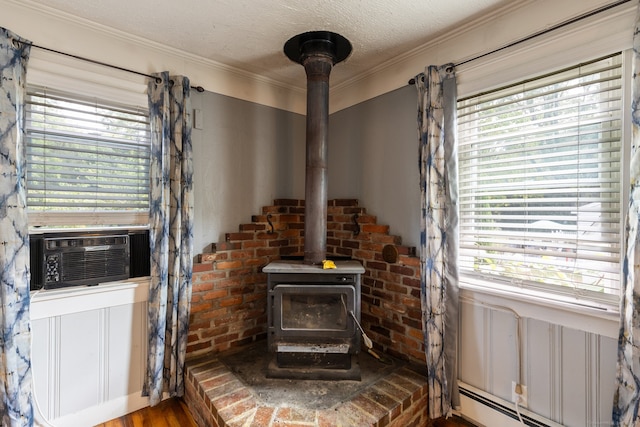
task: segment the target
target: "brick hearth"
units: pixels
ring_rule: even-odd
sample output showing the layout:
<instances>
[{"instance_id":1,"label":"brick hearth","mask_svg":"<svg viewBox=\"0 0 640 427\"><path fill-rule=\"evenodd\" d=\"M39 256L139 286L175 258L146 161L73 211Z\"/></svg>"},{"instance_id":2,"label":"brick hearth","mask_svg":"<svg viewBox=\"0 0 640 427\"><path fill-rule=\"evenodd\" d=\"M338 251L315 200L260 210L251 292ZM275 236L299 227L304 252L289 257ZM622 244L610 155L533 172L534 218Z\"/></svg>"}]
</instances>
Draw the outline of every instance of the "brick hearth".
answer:
<instances>
[{"instance_id":1,"label":"brick hearth","mask_svg":"<svg viewBox=\"0 0 640 427\"><path fill-rule=\"evenodd\" d=\"M335 426L422 426L428 424L422 415L426 411L425 378L404 367L362 393L330 409L315 409L266 405L216 358L222 353L243 348L266 339L267 325L267 279L261 269L271 261L304 253L304 200L279 199L271 206L263 207L261 214L252 216L250 223L240 224L237 232L226 233L224 241L211 244L210 250L201 253L194 267L190 323L187 356L189 361L185 400L201 426ZM361 312L362 324L376 351L417 366L424 366L424 347L420 303L420 264L413 247L403 245L400 236L391 235L389 225L382 225L354 199L328 200L327 257L347 257L363 264ZM388 249L397 256L391 259L382 255Z\"/></svg>"},{"instance_id":2,"label":"brick hearth","mask_svg":"<svg viewBox=\"0 0 640 427\"><path fill-rule=\"evenodd\" d=\"M266 403L251 387L247 385L217 357L207 356L188 361L187 365L185 401L199 426L205 427L248 427L295 426L338 427L391 426L396 427L427 426L426 410L427 386L425 377L406 367L401 367L381 378L346 401L339 402L325 409L309 409L299 402L293 402L281 404Z\"/></svg>"}]
</instances>

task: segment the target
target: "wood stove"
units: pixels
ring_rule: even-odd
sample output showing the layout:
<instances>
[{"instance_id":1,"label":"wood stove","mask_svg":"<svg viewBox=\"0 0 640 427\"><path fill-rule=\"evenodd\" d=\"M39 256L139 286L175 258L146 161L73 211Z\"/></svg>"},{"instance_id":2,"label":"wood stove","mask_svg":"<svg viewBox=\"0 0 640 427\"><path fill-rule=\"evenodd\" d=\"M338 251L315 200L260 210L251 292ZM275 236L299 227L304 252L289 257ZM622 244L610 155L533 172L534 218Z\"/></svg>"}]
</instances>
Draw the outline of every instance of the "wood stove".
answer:
<instances>
[{"instance_id":1,"label":"wood stove","mask_svg":"<svg viewBox=\"0 0 640 427\"><path fill-rule=\"evenodd\" d=\"M365 269L356 261L335 261L336 269L329 269L294 261L274 261L262 270L268 274L268 347L271 357L268 368L268 376L274 378L289 378L339 380L360 380L360 370L357 358L360 348L360 333L356 326L354 319L360 320L360 278Z\"/></svg>"},{"instance_id":2,"label":"wood stove","mask_svg":"<svg viewBox=\"0 0 640 427\"><path fill-rule=\"evenodd\" d=\"M337 261L335 269L325 269L321 266L326 256L327 206L327 154L329 77L332 67L349 56L352 49L350 42L339 34L326 31L313 31L294 36L285 43L284 52L288 58L304 66L307 78L306 150L304 258L301 262L276 261L262 269L268 274L268 344L271 357L268 369L269 377L317 379L361 379L356 356L360 348L360 335L354 324L360 320L360 275L365 271L357 261Z\"/></svg>"}]
</instances>

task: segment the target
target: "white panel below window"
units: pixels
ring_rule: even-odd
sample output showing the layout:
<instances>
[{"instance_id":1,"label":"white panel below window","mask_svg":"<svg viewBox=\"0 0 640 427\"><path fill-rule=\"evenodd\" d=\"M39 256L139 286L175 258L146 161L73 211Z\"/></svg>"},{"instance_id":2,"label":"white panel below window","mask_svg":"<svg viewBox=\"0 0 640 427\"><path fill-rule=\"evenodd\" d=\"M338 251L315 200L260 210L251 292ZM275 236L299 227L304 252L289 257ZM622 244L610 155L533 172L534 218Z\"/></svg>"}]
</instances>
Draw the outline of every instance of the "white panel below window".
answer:
<instances>
[{"instance_id":1,"label":"white panel below window","mask_svg":"<svg viewBox=\"0 0 640 427\"><path fill-rule=\"evenodd\" d=\"M148 279L80 288L71 288L33 293L31 306L33 343L32 352L33 378L37 400L36 419L44 418L57 427L65 427L94 425L123 415L148 405L148 399L141 397L142 381L146 370L147 330L146 326L147 314Z\"/></svg>"}]
</instances>

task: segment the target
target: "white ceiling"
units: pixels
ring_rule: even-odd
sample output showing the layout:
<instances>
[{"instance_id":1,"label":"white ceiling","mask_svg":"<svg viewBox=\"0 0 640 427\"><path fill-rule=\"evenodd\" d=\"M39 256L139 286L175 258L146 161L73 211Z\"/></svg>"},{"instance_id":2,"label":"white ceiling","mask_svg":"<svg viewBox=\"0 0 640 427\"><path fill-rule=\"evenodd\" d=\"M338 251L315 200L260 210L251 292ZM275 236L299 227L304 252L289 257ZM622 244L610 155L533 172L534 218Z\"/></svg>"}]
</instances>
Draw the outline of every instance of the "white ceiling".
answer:
<instances>
[{"instance_id":1,"label":"white ceiling","mask_svg":"<svg viewBox=\"0 0 640 427\"><path fill-rule=\"evenodd\" d=\"M478 18L508 5L513 0L180 0L120 0L98 1L76 0L31 0L29 3L106 26L133 36L174 48L238 69L263 76L284 84L302 88L307 84L303 68L287 59L283 52L283 45L290 37L306 31L323 30L336 32L349 39L353 46L352 55L332 71L331 82L335 84L354 79L372 67L382 66L438 37Z\"/></svg>"}]
</instances>

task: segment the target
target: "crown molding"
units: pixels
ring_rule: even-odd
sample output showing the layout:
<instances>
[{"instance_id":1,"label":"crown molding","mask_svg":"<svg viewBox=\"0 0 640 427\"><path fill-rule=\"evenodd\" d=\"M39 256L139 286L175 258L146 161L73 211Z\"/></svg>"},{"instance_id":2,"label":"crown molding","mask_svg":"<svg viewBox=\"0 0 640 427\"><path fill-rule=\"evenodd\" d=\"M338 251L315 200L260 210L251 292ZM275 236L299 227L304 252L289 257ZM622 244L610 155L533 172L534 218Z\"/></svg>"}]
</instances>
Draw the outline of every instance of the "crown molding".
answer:
<instances>
[{"instance_id":1,"label":"crown molding","mask_svg":"<svg viewBox=\"0 0 640 427\"><path fill-rule=\"evenodd\" d=\"M147 74L166 70L176 74L183 74L189 77L193 85L202 86L205 90L240 99L302 114L306 111L306 91L276 80L196 55L137 36L36 3L30 0L0 0L3 12L0 24L28 39L37 45L57 50ZM99 43L102 48L100 58L94 57L95 47L94 43ZM52 25L59 29L54 37L50 37ZM64 40L64 48L59 47L59 41ZM108 57L103 57L106 50Z\"/></svg>"},{"instance_id":2,"label":"crown molding","mask_svg":"<svg viewBox=\"0 0 640 427\"><path fill-rule=\"evenodd\" d=\"M611 3L611 0L585 0L558 3L554 0L516 0L490 14L468 22L454 31L442 35L416 48L333 87L330 112L335 112L395 90L407 86L408 80L424 70L426 65L453 63L458 64L502 46L508 45L536 32ZM588 18L585 23L605 19L611 21L611 16L625 14L631 6L630 2L603 13L607 17L593 16ZM619 32L618 28L600 29L600 34ZM558 37L558 32L549 37ZM549 14L548 10L554 10L554 14Z\"/></svg>"},{"instance_id":3,"label":"crown molding","mask_svg":"<svg viewBox=\"0 0 640 427\"><path fill-rule=\"evenodd\" d=\"M44 47L57 48L64 45L65 52L148 74L164 70L188 76L194 85L202 86L208 91L300 114L306 114L306 89L173 48L38 4L31 0L0 0L3 12L0 24ZM460 63L497 47L505 45L542 29L611 2L600 0L584 0L559 3L555 0L514 0L504 7L470 21L417 47L345 81L333 85L330 89L330 114L406 86L409 79L423 70L429 64ZM96 44L101 46L100 58L95 58ZM548 14L547 10L554 10L554 14Z\"/></svg>"},{"instance_id":4,"label":"crown molding","mask_svg":"<svg viewBox=\"0 0 640 427\"><path fill-rule=\"evenodd\" d=\"M491 13L463 24L453 32L446 32L417 47L395 57L374 67L367 71L335 85L334 90L338 91L352 85L356 85L360 82L369 78L372 76L400 66L406 62L418 57L424 57L427 53L443 43L454 40L462 34L469 32L523 7L529 0L514 0L505 6L495 10ZM407 76L407 81L414 76ZM416 74L423 71L419 70ZM461 59L463 62L466 58Z\"/></svg>"}]
</instances>

